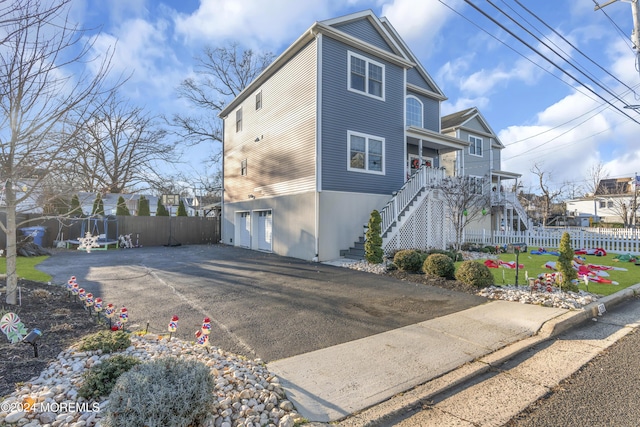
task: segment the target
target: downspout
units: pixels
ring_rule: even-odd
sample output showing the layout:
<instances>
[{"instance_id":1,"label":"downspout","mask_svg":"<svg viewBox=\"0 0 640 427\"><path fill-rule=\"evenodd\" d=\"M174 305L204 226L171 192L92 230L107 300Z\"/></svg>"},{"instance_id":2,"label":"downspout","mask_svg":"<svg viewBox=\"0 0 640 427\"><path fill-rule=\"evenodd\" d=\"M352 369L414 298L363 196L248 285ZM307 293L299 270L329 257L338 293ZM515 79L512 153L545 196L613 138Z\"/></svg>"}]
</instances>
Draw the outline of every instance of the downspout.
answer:
<instances>
[{"instance_id":1,"label":"downspout","mask_svg":"<svg viewBox=\"0 0 640 427\"><path fill-rule=\"evenodd\" d=\"M322 157L321 153L322 143L322 134L321 130L322 116L322 101L321 97L322 91L322 63L321 59L322 41L322 35L312 28L310 31L316 38L316 80L316 145L316 189L314 197L315 207L315 256L312 261L319 262L319 245L320 223L320 203L319 199L322 188Z\"/></svg>"},{"instance_id":2,"label":"downspout","mask_svg":"<svg viewBox=\"0 0 640 427\"><path fill-rule=\"evenodd\" d=\"M221 175L222 175L221 190L221 202L220 211L221 215L220 222L220 243L224 243L224 222L226 216L224 198L225 198L224 173L224 164L225 166L224 157L224 149L225 121L226 120L222 119L223 124L222 125L222 153L223 157Z\"/></svg>"}]
</instances>

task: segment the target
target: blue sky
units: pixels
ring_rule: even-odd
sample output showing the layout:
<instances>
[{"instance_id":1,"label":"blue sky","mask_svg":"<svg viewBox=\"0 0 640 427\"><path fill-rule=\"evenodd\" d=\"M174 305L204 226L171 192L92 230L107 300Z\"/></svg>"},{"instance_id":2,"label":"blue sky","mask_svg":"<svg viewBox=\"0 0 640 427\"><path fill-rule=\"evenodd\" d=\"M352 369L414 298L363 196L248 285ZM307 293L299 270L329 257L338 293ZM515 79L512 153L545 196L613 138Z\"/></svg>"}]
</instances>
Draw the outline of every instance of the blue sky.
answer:
<instances>
[{"instance_id":1,"label":"blue sky","mask_svg":"<svg viewBox=\"0 0 640 427\"><path fill-rule=\"evenodd\" d=\"M580 73L502 15L486 1L472 0L476 5L504 24L526 42L581 81L576 82L462 0L324 0L108 0L74 0L72 17L83 26L102 28L94 49L101 53L115 45L114 72L133 73L122 92L134 102L160 114L185 109L186 105L176 97L175 89L182 80L193 73L194 59L205 45L220 46L235 40L245 47L279 54L315 22L367 9L388 18L448 98L443 105L443 115L474 106L478 108L504 144L502 169L523 174L525 186L535 191L535 180L529 172L535 163L548 173L552 186L568 183L576 190L586 181L590 166L602 161L610 177L625 177L640 173L640 123L640 110L622 109L623 104L640 104L640 78L630 40L633 24L630 4L619 1L607 6L601 11L594 11L594 2L585 0L518 0L536 16L530 14L513 0L494 0L494 4L513 16L550 46L558 46L585 74ZM613 103L629 117L607 104L601 97L607 100L620 98ZM204 173L202 165L194 164L192 173Z\"/></svg>"}]
</instances>

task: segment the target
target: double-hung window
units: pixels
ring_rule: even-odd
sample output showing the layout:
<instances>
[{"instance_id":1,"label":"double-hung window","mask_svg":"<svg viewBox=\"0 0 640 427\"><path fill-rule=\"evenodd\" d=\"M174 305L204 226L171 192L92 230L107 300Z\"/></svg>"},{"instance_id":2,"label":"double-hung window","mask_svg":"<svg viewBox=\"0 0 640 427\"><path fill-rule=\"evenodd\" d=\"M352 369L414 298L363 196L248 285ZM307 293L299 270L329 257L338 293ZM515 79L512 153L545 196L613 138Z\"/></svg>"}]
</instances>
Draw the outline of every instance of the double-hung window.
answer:
<instances>
[{"instance_id":1,"label":"double-hung window","mask_svg":"<svg viewBox=\"0 0 640 427\"><path fill-rule=\"evenodd\" d=\"M482 145L483 143L483 139L472 136L469 136L469 140L470 144L469 149L469 153L472 155L478 156L482 157L483 153Z\"/></svg>"},{"instance_id":2,"label":"double-hung window","mask_svg":"<svg viewBox=\"0 0 640 427\"><path fill-rule=\"evenodd\" d=\"M353 171L365 172L379 174L384 174L384 148L385 142L384 138L353 132L348 132L348 170Z\"/></svg>"},{"instance_id":3,"label":"double-hung window","mask_svg":"<svg viewBox=\"0 0 640 427\"><path fill-rule=\"evenodd\" d=\"M379 99L384 100L384 87L385 69L384 64L377 62L349 51L348 56L349 65L348 90L358 92Z\"/></svg>"},{"instance_id":4,"label":"double-hung window","mask_svg":"<svg viewBox=\"0 0 640 427\"><path fill-rule=\"evenodd\" d=\"M239 108L236 112L235 118L236 122L236 132L240 132L242 129L242 108Z\"/></svg>"}]
</instances>

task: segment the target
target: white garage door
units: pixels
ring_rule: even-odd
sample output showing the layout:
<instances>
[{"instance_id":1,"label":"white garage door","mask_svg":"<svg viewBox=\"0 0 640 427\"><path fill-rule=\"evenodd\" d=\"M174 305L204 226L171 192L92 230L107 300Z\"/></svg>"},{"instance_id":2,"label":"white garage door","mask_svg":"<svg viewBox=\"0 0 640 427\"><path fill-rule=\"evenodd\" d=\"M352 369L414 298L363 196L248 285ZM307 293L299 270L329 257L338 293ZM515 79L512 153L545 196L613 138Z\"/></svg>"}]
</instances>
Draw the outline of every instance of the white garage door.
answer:
<instances>
[{"instance_id":1,"label":"white garage door","mask_svg":"<svg viewBox=\"0 0 640 427\"><path fill-rule=\"evenodd\" d=\"M258 230L257 230L258 248L259 250L270 251L272 250L272 210L262 211L257 212L258 216Z\"/></svg>"},{"instance_id":2,"label":"white garage door","mask_svg":"<svg viewBox=\"0 0 640 427\"><path fill-rule=\"evenodd\" d=\"M241 212L239 219L239 246L245 247L249 248L251 244L251 227L250 212Z\"/></svg>"}]
</instances>

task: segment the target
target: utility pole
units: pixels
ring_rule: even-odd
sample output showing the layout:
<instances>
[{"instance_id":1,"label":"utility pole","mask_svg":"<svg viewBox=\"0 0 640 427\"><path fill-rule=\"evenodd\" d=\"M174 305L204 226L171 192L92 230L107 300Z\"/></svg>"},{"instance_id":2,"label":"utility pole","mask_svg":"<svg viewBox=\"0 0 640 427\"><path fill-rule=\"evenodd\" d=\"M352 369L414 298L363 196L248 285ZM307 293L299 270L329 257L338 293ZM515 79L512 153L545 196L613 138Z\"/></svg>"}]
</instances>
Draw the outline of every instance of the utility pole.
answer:
<instances>
[{"instance_id":1,"label":"utility pole","mask_svg":"<svg viewBox=\"0 0 640 427\"><path fill-rule=\"evenodd\" d=\"M632 14L634 26L632 33L631 38L636 54L640 53L640 14L638 6L638 0L620 0L619 1L631 3L632 9ZM610 0L605 3L600 5L598 4L594 7L594 11L599 10L611 4L616 2L617 0Z\"/></svg>"}]
</instances>

